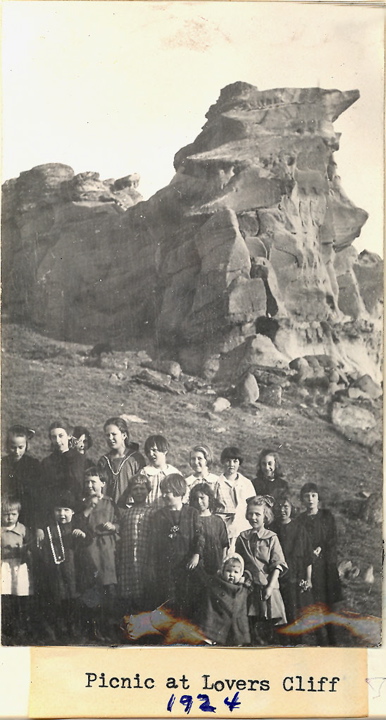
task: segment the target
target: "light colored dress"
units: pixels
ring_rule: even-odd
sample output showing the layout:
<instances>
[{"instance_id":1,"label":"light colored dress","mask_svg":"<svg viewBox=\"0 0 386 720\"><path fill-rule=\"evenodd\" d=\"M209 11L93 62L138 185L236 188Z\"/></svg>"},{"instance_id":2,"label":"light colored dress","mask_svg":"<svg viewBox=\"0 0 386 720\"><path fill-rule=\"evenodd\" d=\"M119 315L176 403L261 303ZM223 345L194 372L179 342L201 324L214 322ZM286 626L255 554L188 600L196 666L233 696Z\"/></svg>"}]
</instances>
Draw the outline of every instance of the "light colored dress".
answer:
<instances>
[{"instance_id":1,"label":"light colored dress","mask_svg":"<svg viewBox=\"0 0 386 720\"><path fill-rule=\"evenodd\" d=\"M162 480L169 475L174 474L183 475L180 471L171 465L167 464L163 470L150 465L146 465L139 474L147 477L151 485L151 489L147 497L146 504L151 505L155 508L159 508L163 506L162 499L162 494L160 485Z\"/></svg>"},{"instance_id":2,"label":"light colored dress","mask_svg":"<svg viewBox=\"0 0 386 720\"><path fill-rule=\"evenodd\" d=\"M17 522L13 528L9 528L3 527L1 531L1 548L2 552L1 575L1 594L5 595L28 596L32 594L32 584L27 561L27 546L30 540L28 531L22 523Z\"/></svg>"},{"instance_id":3,"label":"light colored dress","mask_svg":"<svg viewBox=\"0 0 386 720\"><path fill-rule=\"evenodd\" d=\"M235 481L231 481L222 474L218 479L215 496L218 503L218 508L216 513L222 517L227 527L228 536L230 541L230 551L233 551L236 538L243 531L251 527L246 517L247 500L255 495L254 487L251 481L244 476L238 473Z\"/></svg>"},{"instance_id":4,"label":"light colored dress","mask_svg":"<svg viewBox=\"0 0 386 720\"><path fill-rule=\"evenodd\" d=\"M212 473L208 473L208 475L204 478L198 478L193 474L185 478L187 485L187 491L183 499L183 503L189 503L190 493L191 489L196 485L202 483L206 483L212 490L215 496L216 494L216 487L218 480L218 476Z\"/></svg>"},{"instance_id":5,"label":"light colored dress","mask_svg":"<svg viewBox=\"0 0 386 720\"><path fill-rule=\"evenodd\" d=\"M277 534L264 527L259 531L251 529L242 532L236 541L236 551L244 559L245 567L252 575L254 586L250 597L248 614L255 617L259 620L274 620L275 624L279 625L287 622L284 604L279 587L279 578L275 582L270 599L266 601L262 599L262 592L268 584L272 572L278 568L281 574L289 570Z\"/></svg>"}]
</instances>

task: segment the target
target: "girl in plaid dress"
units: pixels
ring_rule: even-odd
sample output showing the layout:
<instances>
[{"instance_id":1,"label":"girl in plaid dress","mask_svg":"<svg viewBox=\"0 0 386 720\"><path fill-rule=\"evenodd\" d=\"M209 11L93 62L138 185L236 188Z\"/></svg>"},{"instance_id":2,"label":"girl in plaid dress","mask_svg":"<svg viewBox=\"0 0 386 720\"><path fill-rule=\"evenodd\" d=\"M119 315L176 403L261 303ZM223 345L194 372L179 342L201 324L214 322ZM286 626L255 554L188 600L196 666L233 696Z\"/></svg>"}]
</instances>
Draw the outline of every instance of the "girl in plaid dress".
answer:
<instances>
[{"instance_id":1,"label":"girl in plaid dress","mask_svg":"<svg viewBox=\"0 0 386 720\"><path fill-rule=\"evenodd\" d=\"M124 604L123 611L138 612L145 610L148 580L150 529L151 517L155 510L145 502L151 489L151 484L146 475L140 474L129 480L128 491L133 499L134 503L130 508L121 511L120 535L121 539L117 566L118 570L118 593Z\"/></svg>"}]
</instances>

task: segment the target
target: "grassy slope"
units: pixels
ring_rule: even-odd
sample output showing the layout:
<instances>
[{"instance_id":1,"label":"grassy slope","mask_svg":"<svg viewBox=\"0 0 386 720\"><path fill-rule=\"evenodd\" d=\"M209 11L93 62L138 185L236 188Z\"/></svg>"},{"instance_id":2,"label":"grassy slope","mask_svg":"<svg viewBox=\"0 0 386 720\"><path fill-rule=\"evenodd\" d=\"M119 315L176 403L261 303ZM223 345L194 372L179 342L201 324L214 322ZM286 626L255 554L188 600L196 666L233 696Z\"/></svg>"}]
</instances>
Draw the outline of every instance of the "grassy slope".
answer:
<instances>
[{"instance_id":1,"label":"grassy slope","mask_svg":"<svg viewBox=\"0 0 386 720\"><path fill-rule=\"evenodd\" d=\"M81 356L89 347L56 342L19 327L10 325L3 328L3 436L7 425L16 422L26 423L37 431L31 446L31 453L41 459L50 452L46 429L53 419L66 418L70 424L85 424L91 431L95 443L89 454L96 459L106 450L103 435L103 423L109 417L121 413L136 414L148 422L144 425L132 423L131 436L142 445L149 433L165 434L171 444L170 461L184 472L190 472L188 462L189 448L200 442L210 443L216 459L214 470L220 471L218 460L223 447L230 444L241 446L245 457L243 473L254 478L257 455L263 447L270 446L279 451L291 485L296 493L305 481L316 481L323 489L325 504L336 514L339 536L339 559L350 559L361 568L361 576L345 589L346 608L365 614L381 615L381 527L367 525L356 517L359 500L357 494L362 489L372 492L380 489L382 480L382 459L380 455L353 443L340 436L328 422L305 411L287 398L279 409L260 405L258 410L236 407L217 415L210 413L214 396L191 393L180 396L161 392L130 382L129 378L139 366L139 360L135 353L128 353L130 368L125 374L127 379L118 385L111 383L110 374L118 370L86 367L81 364ZM374 564L375 582L370 591L360 578L370 564Z\"/></svg>"}]
</instances>

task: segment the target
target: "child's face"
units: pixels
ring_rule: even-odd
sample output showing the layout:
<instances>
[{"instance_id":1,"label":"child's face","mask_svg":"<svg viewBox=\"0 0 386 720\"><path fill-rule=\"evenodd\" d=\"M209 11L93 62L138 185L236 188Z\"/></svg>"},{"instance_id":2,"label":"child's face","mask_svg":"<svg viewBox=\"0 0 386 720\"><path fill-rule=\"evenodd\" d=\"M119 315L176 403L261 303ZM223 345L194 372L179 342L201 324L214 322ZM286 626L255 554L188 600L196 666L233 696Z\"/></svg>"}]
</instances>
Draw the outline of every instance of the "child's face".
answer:
<instances>
[{"instance_id":1,"label":"child's face","mask_svg":"<svg viewBox=\"0 0 386 720\"><path fill-rule=\"evenodd\" d=\"M68 452L69 446L69 436L64 428L53 428L50 432L50 438L52 449L60 453Z\"/></svg>"},{"instance_id":2,"label":"child's face","mask_svg":"<svg viewBox=\"0 0 386 720\"><path fill-rule=\"evenodd\" d=\"M198 509L200 513L203 512L209 508L209 498L207 494L203 492L198 492L195 494L196 504Z\"/></svg>"},{"instance_id":3,"label":"child's face","mask_svg":"<svg viewBox=\"0 0 386 720\"><path fill-rule=\"evenodd\" d=\"M238 458L228 458L224 463L225 473L230 474L228 475L236 474L238 471L240 464L240 462Z\"/></svg>"},{"instance_id":4,"label":"child's face","mask_svg":"<svg viewBox=\"0 0 386 720\"><path fill-rule=\"evenodd\" d=\"M97 495L91 495L87 497L85 502L86 508L90 509L94 509L97 507L99 498L98 497Z\"/></svg>"},{"instance_id":5,"label":"child's face","mask_svg":"<svg viewBox=\"0 0 386 720\"><path fill-rule=\"evenodd\" d=\"M61 507L54 507L54 515L55 519L58 524L67 524L71 522L74 512L71 508Z\"/></svg>"},{"instance_id":6,"label":"child's face","mask_svg":"<svg viewBox=\"0 0 386 720\"><path fill-rule=\"evenodd\" d=\"M280 504L280 515L283 522L287 522L291 517L292 508L290 503L286 500L284 502Z\"/></svg>"},{"instance_id":7,"label":"child's face","mask_svg":"<svg viewBox=\"0 0 386 720\"><path fill-rule=\"evenodd\" d=\"M319 502L318 493L316 492L310 492L302 494L302 501L306 509L309 514L316 514L318 510L318 506Z\"/></svg>"},{"instance_id":8,"label":"child's face","mask_svg":"<svg viewBox=\"0 0 386 720\"><path fill-rule=\"evenodd\" d=\"M76 440L76 448L80 454L85 454L86 451L88 447L87 439L85 434L83 434L77 439Z\"/></svg>"},{"instance_id":9,"label":"child's face","mask_svg":"<svg viewBox=\"0 0 386 720\"><path fill-rule=\"evenodd\" d=\"M158 449L156 445L153 445L148 451L147 455L151 464L155 467L163 467L166 463L166 457L167 451L163 452Z\"/></svg>"},{"instance_id":10,"label":"child's face","mask_svg":"<svg viewBox=\"0 0 386 720\"><path fill-rule=\"evenodd\" d=\"M18 462L22 458L26 451L27 447L27 440L25 436L13 435L13 434L8 437L8 451L14 462Z\"/></svg>"},{"instance_id":11,"label":"child's face","mask_svg":"<svg viewBox=\"0 0 386 720\"><path fill-rule=\"evenodd\" d=\"M126 433L121 431L117 426L112 424L105 427L105 435L108 445L111 449L119 452L125 450L125 441L127 437Z\"/></svg>"},{"instance_id":12,"label":"child's face","mask_svg":"<svg viewBox=\"0 0 386 720\"><path fill-rule=\"evenodd\" d=\"M84 483L86 495L94 495L98 497L102 497L103 493L103 489L105 484L98 475L93 476L87 476Z\"/></svg>"},{"instance_id":13,"label":"child's face","mask_svg":"<svg viewBox=\"0 0 386 720\"><path fill-rule=\"evenodd\" d=\"M2 527L10 527L14 526L17 522L19 517L19 511L17 507L11 507L2 510Z\"/></svg>"},{"instance_id":14,"label":"child's face","mask_svg":"<svg viewBox=\"0 0 386 720\"><path fill-rule=\"evenodd\" d=\"M176 495L178 496L173 495L172 491L162 492L162 496L165 507L169 508L170 509L175 509L180 507L182 503L182 498L180 495Z\"/></svg>"},{"instance_id":15,"label":"child's face","mask_svg":"<svg viewBox=\"0 0 386 720\"><path fill-rule=\"evenodd\" d=\"M131 492L131 494L133 498L135 504L144 504L148 495L148 490L145 483L141 483L133 486Z\"/></svg>"},{"instance_id":16,"label":"child's face","mask_svg":"<svg viewBox=\"0 0 386 720\"><path fill-rule=\"evenodd\" d=\"M242 569L240 563L235 561L230 561L225 564L223 571L223 576L224 580L233 584L237 584L240 582L242 575Z\"/></svg>"},{"instance_id":17,"label":"child's face","mask_svg":"<svg viewBox=\"0 0 386 720\"><path fill-rule=\"evenodd\" d=\"M264 479L269 480L273 480L275 472L275 459L273 455L265 455L261 460L260 466Z\"/></svg>"},{"instance_id":18,"label":"child's face","mask_svg":"<svg viewBox=\"0 0 386 720\"><path fill-rule=\"evenodd\" d=\"M254 530L260 530L264 526L265 514L263 505L253 505L248 508L247 512L246 517Z\"/></svg>"},{"instance_id":19,"label":"child's face","mask_svg":"<svg viewBox=\"0 0 386 720\"><path fill-rule=\"evenodd\" d=\"M198 474L202 473L204 471L208 468L207 461L204 455L201 451L196 451L191 453L190 458L190 464L193 470Z\"/></svg>"}]
</instances>

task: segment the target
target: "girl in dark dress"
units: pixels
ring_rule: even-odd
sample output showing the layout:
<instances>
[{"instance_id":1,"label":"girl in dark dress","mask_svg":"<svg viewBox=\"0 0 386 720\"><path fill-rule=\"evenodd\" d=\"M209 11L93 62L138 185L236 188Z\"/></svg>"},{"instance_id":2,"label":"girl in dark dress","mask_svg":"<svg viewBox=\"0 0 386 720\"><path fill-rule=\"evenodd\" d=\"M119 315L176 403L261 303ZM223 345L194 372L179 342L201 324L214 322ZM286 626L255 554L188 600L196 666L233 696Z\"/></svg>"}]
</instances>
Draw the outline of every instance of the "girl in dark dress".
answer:
<instances>
[{"instance_id":1,"label":"girl in dark dress","mask_svg":"<svg viewBox=\"0 0 386 720\"><path fill-rule=\"evenodd\" d=\"M226 526L222 518L217 515L211 514L215 511L216 503L215 498L212 490L207 483L200 483L192 487L190 494L190 505L198 510L202 523L205 540L203 552L203 566L205 570L209 575L213 575L218 572L221 568L227 552L229 545L227 530Z\"/></svg>"},{"instance_id":2,"label":"girl in dark dress","mask_svg":"<svg viewBox=\"0 0 386 720\"><path fill-rule=\"evenodd\" d=\"M185 479L178 474L172 474L161 480L161 490L165 507L155 511L150 540L151 553L152 557L151 566L154 583L151 605L155 607L167 601L168 606L179 616L189 616L193 602L194 588L188 573L198 565L203 552L204 538L201 519L197 510L182 501L187 489Z\"/></svg>"},{"instance_id":3,"label":"girl in dark dress","mask_svg":"<svg viewBox=\"0 0 386 720\"><path fill-rule=\"evenodd\" d=\"M304 526L292 517L294 510L292 499L288 492L280 496L277 501L279 516L277 520L272 523L271 528L277 534L288 565L288 571L279 578L280 590L285 606L288 623L294 622L299 615L302 608L312 603L311 589L312 585L312 568L313 550L310 538Z\"/></svg>"},{"instance_id":4,"label":"girl in dark dress","mask_svg":"<svg viewBox=\"0 0 386 720\"><path fill-rule=\"evenodd\" d=\"M298 522L306 531L310 538L313 551L312 560L312 585L314 601L323 604L326 612L330 612L335 604L343 599L342 590L337 567L337 531L334 517L330 511L319 507L320 497L318 486L314 483L307 483L301 488L300 495L301 500L306 512L301 513L298 518ZM336 639L334 629L331 625L326 625L328 644L335 645ZM320 644L326 644L324 634L319 632L318 637Z\"/></svg>"},{"instance_id":5,"label":"girl in dark dress","mask_svg":"<svg viewBox=\"0 0 386 720\"><path fill-rule=\"evenodd\" d=\"M39 504L40 462L28 454L29 440L35 435L34 431L22 425L12 425L7 432L7 455L2 458L2 499L6 496L14 497L20 499L21 507L19 521L27 527L35 530L39 528L37 515Z\"/></svg>"},{"instance_id":6,"label":"girl in dark dress","mask_svg":"<svg viewBox=\"0 0 386 720\"><path fill-rule=\"evenodd\" d=\"M257 477L252 481L256 492L256 496L270 495L276 500L280 494L288 490L288 483L285 479L282 471L280 458L277 452L269 448L265 448L261 452L258 459L257 468Z\"/></svg>"},{"instance_id":7,"label":"girl in dark dress","mask_svg":"<svg viewBox=\"0 0 386 720\"><path fill-rule=\"evenodd\" d=\"M76 501L81 501L83 494L83 486L85 466L85 456L81 454L74 448L70 448L70 434L66 423L62 421L52 422L48 430L52 448L52 453L41 461L41 495L44 520L47 520L47 515L51 510L54 497L65 490L71 492Z\"/></svg>"}]
</instances>

